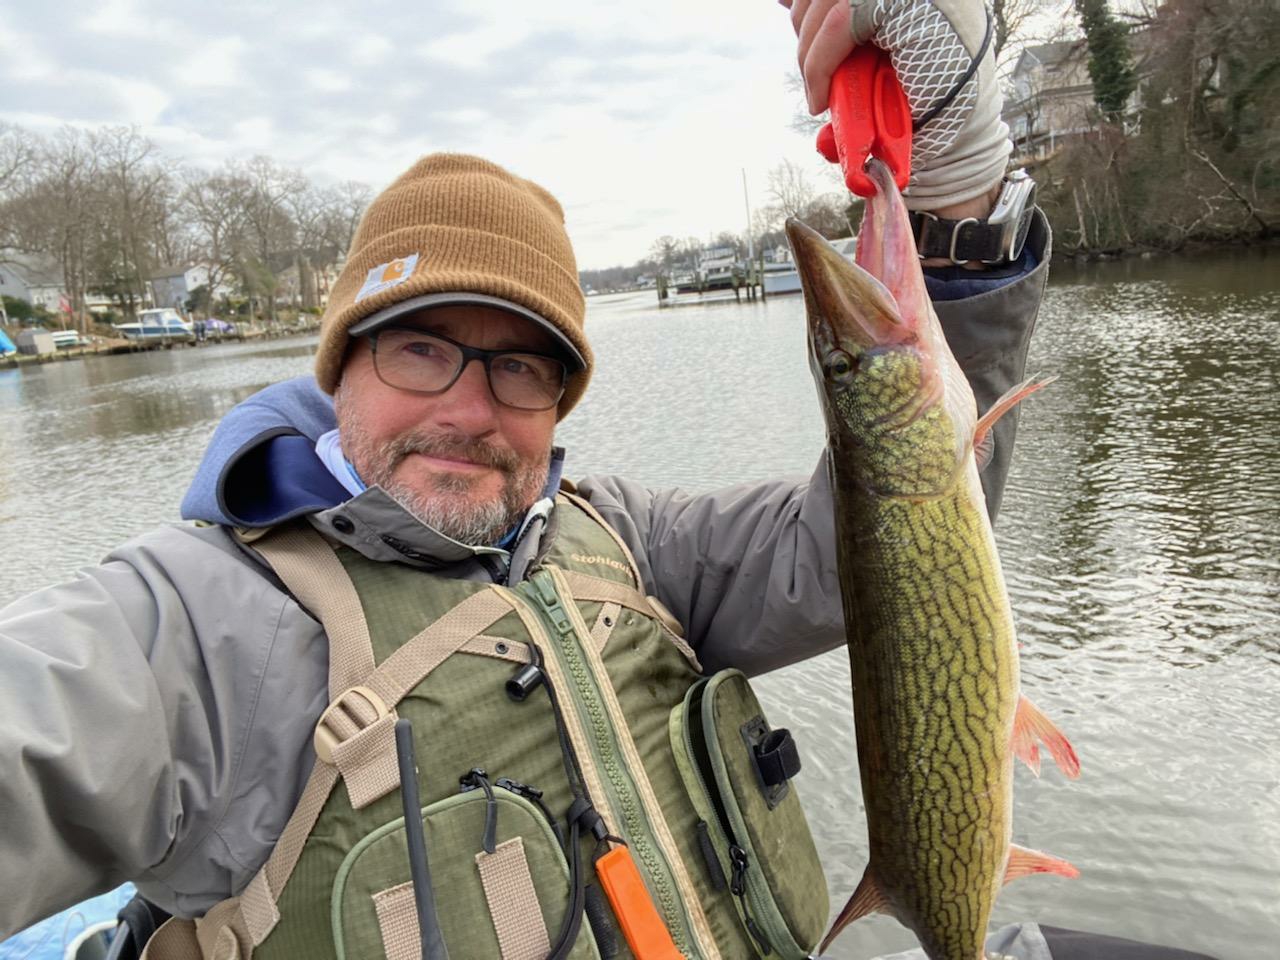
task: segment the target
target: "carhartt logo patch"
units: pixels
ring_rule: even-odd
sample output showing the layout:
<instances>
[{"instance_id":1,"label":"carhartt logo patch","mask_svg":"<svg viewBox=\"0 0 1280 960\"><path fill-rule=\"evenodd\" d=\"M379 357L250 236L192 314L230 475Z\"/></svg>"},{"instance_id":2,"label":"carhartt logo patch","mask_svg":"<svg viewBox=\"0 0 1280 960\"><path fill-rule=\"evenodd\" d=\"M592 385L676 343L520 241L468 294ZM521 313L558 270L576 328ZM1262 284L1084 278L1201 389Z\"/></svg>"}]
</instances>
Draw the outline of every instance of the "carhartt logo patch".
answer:
<instances>
[{"instance_id":1,"label":"carhartt logo patch","mask_svg":"<svg viewBox=\"0 0 1280 960\"><path fill-rule=\"evenodd\" d=\"M365 281L355 298L355 303L404 282L412 276L419 259L418 252L411 255L378 265L369 270Z\"/></svg>"}]
</instances>

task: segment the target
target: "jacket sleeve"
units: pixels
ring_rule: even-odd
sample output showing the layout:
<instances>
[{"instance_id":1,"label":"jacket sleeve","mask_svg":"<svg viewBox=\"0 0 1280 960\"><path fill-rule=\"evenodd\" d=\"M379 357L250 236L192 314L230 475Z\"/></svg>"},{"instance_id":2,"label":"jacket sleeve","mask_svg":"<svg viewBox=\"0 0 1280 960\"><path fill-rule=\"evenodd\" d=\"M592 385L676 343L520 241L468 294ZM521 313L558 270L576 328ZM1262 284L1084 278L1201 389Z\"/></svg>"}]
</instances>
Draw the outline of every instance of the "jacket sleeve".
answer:
<instances>
[{"instance_id":1,"label":"jacket sleeve","mask_svg":"<svg viewBox=\"0 0 1280 960\"><path fill-rule=\"evenodd\" d=\"M195 850L208 848L223 813L216 798L228 796L226 784L236 776L257 693L252 683L279 637L280 610L286 599L260 576L261 596L237 582L239 593L226 594L227 580L243 564L228 563L228 547L191 529L164 528L129 543L73 581L36 592L0 610L0 673L5 689L0 742L0 939L65 907L131 880L169 911L191 913L170 885ZM211 875L212 867L202 863L202 886L230 895L233 877ZM230 594L255 611L252 625L219 599Z\"/></svg>"},{"instance_id":2,"label":"jacket sleeve","mask_svg":"<svg viewBox=\"0 0 1280 960\"><path fill-rule=\"evenodd\" d=\"M830 481L824 452L811 477L737 486L694 496L679 490L654 490L613 476L591 476L579 483L579 490L623 536L635 555L647 589L665 603L686 628L690 642L708 673L731 665L754 675L822 653L844 642L845 635L836 565ZM1023 378L1028 347L1046 280L1050 250L1047 224L1038 212L1028 243L1037 256L1037 266L1008 284L978 295L934 304L952 351L971 382L980 412ZM991 516L997 512L1009 466L1017 419L1016 408L995 426L993 457L981 475Z\"/></svg>"}]
</instances>

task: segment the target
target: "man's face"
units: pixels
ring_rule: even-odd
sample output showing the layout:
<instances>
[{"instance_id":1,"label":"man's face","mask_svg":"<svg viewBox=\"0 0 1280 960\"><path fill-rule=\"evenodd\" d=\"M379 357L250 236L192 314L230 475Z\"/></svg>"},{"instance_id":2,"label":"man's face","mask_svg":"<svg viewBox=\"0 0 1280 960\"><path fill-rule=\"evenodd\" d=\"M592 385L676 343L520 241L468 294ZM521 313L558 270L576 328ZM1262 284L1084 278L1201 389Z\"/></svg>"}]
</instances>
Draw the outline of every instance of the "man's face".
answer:
<instances>
[{"instance_id":1,"label":"man's face","mask_svg":"<svg viewBox=\"0 0 1280 960\"><path fill-rule=\"evenodd\" d=\"M492 395L482 362L468 362L456 382L443 394L423 395L391 387L378 378L370 343L361 338L350 349L334 399L343 450L367 485L379 485L420 520L456 540L477 545L492 545L520 520L545 487L557 408L533 411L504 406ZM553 338L526 319L493 307L456 305L432 308L396 322L429 330L476 348L556 353Z\"/></svg>"}]
</instances>

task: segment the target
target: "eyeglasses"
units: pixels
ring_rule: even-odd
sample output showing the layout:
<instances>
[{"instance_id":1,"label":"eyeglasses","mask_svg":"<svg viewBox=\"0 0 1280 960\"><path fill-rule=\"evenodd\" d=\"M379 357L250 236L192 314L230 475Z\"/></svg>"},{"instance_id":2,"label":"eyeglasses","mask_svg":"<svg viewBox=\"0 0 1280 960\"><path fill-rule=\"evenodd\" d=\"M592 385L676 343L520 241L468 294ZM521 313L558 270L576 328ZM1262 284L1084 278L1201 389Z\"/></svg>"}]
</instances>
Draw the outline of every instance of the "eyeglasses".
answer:
<instances>
[{"instance_id":1,"label":"eyeglasses","mask_svg":"<svg viewBox=\"0 0 1280 960\"><path fill-rule=\"evenodd\" d=\"M524 410L545 410L556 406L564 393L567 370L566 364L554 356L515 350L485 350L462 344L443 335L411 327L388 326L369 334L375 371L381 381L395 388L422 394L440 394L452 387L472 359L483 362L491 393L502 405Z\"/></svg>"}]
</instances>

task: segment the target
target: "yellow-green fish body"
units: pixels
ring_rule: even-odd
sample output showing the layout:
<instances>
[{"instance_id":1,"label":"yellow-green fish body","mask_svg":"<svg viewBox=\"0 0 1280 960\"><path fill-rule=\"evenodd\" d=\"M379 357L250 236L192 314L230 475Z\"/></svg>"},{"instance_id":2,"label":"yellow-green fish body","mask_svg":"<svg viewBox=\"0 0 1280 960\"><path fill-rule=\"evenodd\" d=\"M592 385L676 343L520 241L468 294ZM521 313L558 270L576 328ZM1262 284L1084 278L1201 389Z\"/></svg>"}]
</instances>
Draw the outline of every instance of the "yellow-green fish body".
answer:
<instances>
[{"instance_id":1,"label":"yellow-green fish body","mask_svg":"<svg viewBox=\"0 0 1280 960\"><path fill-rule=\"evenodd\" d=\"M890 176L881 168L870 171L881 192L868 203L855 266L840 258L819 236L796 222L787 224L807 299L812 364L827 421L841 581L851 666L857 742L871 859L861 883L826 939L828 943L847 923L871 911L889 912L914 931L931 960L980 959L990 913L1000 886L1014 876L1041 871L1075 875L1063 861L1011 846L1012 758L1037 759L1036 739L1043 739L1068 774L1079 769L1068 742L1019 693L1018 653L1011 611L978 475L974 447L1001 412L1034 387L1022 387L979 421L971 388L948 348L926 293L903 205Z\"/></svg>"}]
</instances>

